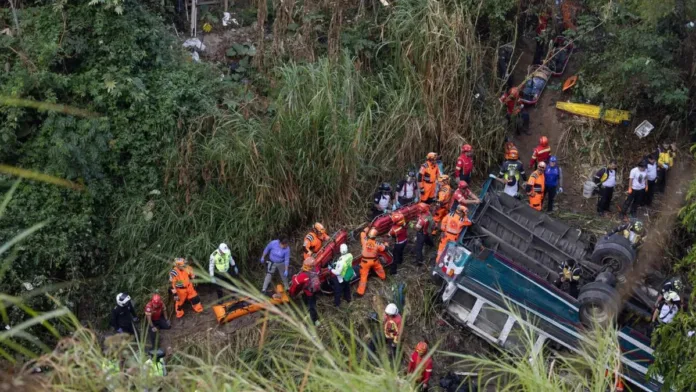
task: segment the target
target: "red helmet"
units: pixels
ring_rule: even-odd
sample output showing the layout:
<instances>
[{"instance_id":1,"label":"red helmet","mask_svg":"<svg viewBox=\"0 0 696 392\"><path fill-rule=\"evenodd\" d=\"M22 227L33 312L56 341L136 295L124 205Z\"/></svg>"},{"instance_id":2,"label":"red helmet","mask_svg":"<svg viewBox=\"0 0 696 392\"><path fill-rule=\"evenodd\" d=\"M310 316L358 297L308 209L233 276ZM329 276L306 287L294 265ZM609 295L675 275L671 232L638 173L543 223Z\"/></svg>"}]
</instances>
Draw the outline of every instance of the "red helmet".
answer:
<instances>
[{"instance_id":1,"label":"red helmet","mask_svg":"<svg viewBox=\"0 0 696 392\"><path fill-rule=\"evenodd\" d=\"M460 189L464 189L468 187L468 183L465 181L464 180L460 180L458 184L458 188Z\"/></svg>"},{"instance_id":2,"label":"red helmet","mask_svg":"<svg viewBox=\"0 0 696 392\"><path fill-rule=\"evenodd\" d=\"M515 98L519 97L519 89L516 87L512 87L509 91L509 95L515 97Z\"/></svg>"},{"instance_id":3,"label":"red helmet","mask_svg":"<svg viewBox=\"0 0 696 392\"><path fill-rule=\"evenodd\" d=\"M547 147L548 145L548 138L545 136L541 136L539 140L539 144L544 147Z\"/></svg>"},{"instance_id":4,"label":"red helmet","mask_svg":"<svg viewBox=\"0 0 696 392\"><path fill-rule=\"evenodd\" d=\"M426 342L422 341L416 345L415 350L420 355L425 355L428 349L428 345Z\"/></svg>"},{"instance_id":5,"label":"red helmet","mask_svg":"<svg viewBox=\"0 0 696 392\"><path fill-rule=\"evenodd\" d=\"M473 151L472 145L466 144L461 147L461 149L462 153L469 152Z\"/></svg>"},{"instance_id":6,"label":"red helmet","mask_svg":"<svg viewBox=\"0 0 696 392\"><path fill-rule=\"evenodd\" d=\"M159 294L154 294L152 297L151 301L154 303L160 303L162 302L161 297Z\"/></svg>"},{"instance_id":7,"label":"red helmet","mask_svg":"<svg viewBox=\"0 0 696 392\"><path fill-rule=\"evenodd\" d=\"M391 218L393 223L399 223L404 221L404 215L401 213L397 212L393 214L392 213Z\"/></svg>"}]
</instances>

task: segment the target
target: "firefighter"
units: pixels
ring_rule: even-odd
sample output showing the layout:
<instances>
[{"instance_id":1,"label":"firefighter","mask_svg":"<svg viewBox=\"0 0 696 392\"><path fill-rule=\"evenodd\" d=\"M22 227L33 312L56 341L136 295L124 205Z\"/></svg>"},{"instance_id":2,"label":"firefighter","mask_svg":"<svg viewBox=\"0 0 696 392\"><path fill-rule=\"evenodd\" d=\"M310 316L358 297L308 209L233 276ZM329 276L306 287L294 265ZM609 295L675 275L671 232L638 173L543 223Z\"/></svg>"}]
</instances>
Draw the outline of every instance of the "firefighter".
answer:
<instances>
[{"instance_id":1,"label":"firefighter","mask_svg":"<svg viewBox=\"0 0 696 392\"><path fill-rule=\"evenodd\" d=\"M555 198L557 194L563 192L562 184L563 182L563 175L562 170L558 165L556 156L551 156L549 159L549 163L545 170L544 175L545 186L544 187L544 199L547 200L547 212L552 212Z\"/></svg>"},{"instance_id":2,"label":"firefighter","mask_svg":"<svg viewBox=\"0 0 696 392\"><path fill-rule=\"evenodd\" d=\"M655 327L665 324L667 324L671 322L679 311L681 304L680 296L675 291L669 291L664 296L663 300L655 309L652 316L652 322Z\"/></svg>"},{"instance_id":3,"label":"firefighter","mask_svg":"<svg viewBox=\"0 0 696 392\"><path fill-rule=\"evenodd\" d=\"M433 365L432 357L425 358L428 350L428 345L426 341L421 341L416 346L414 351L411 356L407 371L409 375L419 370L420 373L415 380L420 387L420 391L424 392L428 392L429 383L432 375Z\"/></svg>"},{"instance_id":4,"label":"firefighter","mask_svg":"<svg viewBox=\"0 0 696 392\"><path fill-rule=\"evenodd\" d=\"M560 270L558 278L554 281L554 285L559 288L563 287L563 283L568 283L568 292L572 297L577 298L579 291L579 285L582 274L582 269L576 262L574 259L568 259L562 263L559 267Z\"/></svg>"},{"instance_id":5,"label":"firefighter","mask_svg":"<svg viewBox=\"0 0 696 392\"><path fill-rule=\"evenodd\" d=\"M346 244L341 244L339 250L341 255L330 270L332 274L332 284L334 292L334 305L339 308L341 301L341 295L343 295L343 299L349 304L351 301L351 292L350 283L354 276L355 272L353 266L353 255L348 252L348 248Z\"/></svg>"},{"instance_id":6,"label":"firefighter","mask_svg":"<svg viewBox=\"0 0 696 392\"><path fill-rule=\"evenodd\" d=\"M465 205L480 204L481 200L471 191L466 181L461 180L458 184L458 189L454 193L452 197L452 201L450 211L451 212L455 211L459 205Z\"/></svg>"},{"instance_id":7,"label":"firefighter","mask_svg":"<svg viewBox=\"0 0 696 392\"><path fill-rule=\"evenodd\" d=\"M531 134L529 130L529 114L525 111L521 110L525 107L520 101L520 92L518 87L512 87L509 91L502 95L499 99L506 107L506 116L508 123L508 127L513 128L514 133L518 135L520 134L520 128L517 121L518 115L522 120L522 126L521 128L525 134Z\"/></svg>"},{"instance_id":8,"label":"firefighter","mask_svg":"<svg viewBox=\"0 0 696 392\"><path fill-rule=\"evenodd\" d=\"M647 164L645 161L641 161L638 165L630 171L628 189L628 194L622 208L622 215L626 215L629 211L632 218L635 216L638 207L642 204L646 194L647 182Z\"/></svg>"},{"instance_id":9,"label":"firefighter","mask_svg":"<svg viewBox=\"0 0 696 392\"><path fill-rule=\"evenodd\" d=\"M290 289L289 294L294 297L301 291L303 294L303 299L306 306L307 306L309 315L312 322L316 327L320 326L319 318L316 308L316 293L320 292L321 283L316 269L315 260L312 256L303 261L302 271L293 277Z\"/></svg>"},{"instance_id":10,"label":"firefighter","mask_svg":"<svg viewBox=\"0 0 696 392\"><path fill-rule=\"evenodd\" d=\"M527 179L523 164L519 159L518 151L515 149L506 154L506 159L501 166L499 174L500 178L504 177L505 174L508 173L511 166L518 172L522 181L526 181Z\"/></svg>"},{"instance_id":11,"label":"firefighter","mask_svg":"<svg viewBox=\"0 0 696 392\"><path fill-rule=\"evenodd\" d=\"M430 207L424 203L419 203L419 215L415 223L416 235L416 245L415 249L416 255L416 261L418 264L422 264L424 260L423 251L424 244L434 248L434 243L430 231L434 224L433 218L430 213Z\"/></svg>"},{"instance_id":12,"label":"firefighter","mask_svg":"<svg viewBox=\"0 0 696 392\"><path fill-rule=\"evenodd\" d=\"M673 291L677 293L677 294L681 294L683 289L683 283L679 277L675 277L668 280L664 283L656 302L655 307L659 306L664 299L668 292Z\"/></svg>"},{"instance_id":13,"label":"firefighter","mask_svg":"<svg viewBox=\"0 0 696 392\"><path fill-rule=\"evenodd\" d=\"M174 263L174 267L170 272L171 291L174 295L175 301L176 318L180 318L184 316L183 306L187 299L189 300L194 311L198 313L204 311L199 297L193 285L192 279L195 279L195 274L192 268L188 266L186 260L182 258L177 258Z\"/></svg>"},{"instance_id":14,"label":"firefighter","mask_svg":"<svg viewBox=\"0 0 696 392\"><path fill-rule=\"evenodd\" d=\"M471 180L471 174L473 170L473 150L472 146L468 144L464 144L461 148L461 154L458 158L456 164L455 173L455 177L458 181L461 180L468 182L472 181Z\"/></svg>"},{"instance_id":15,"label":"firefighter","mask_svg":"<svg viewBox=\"0 0 696 392\"><path fill-rule=\"evenodd\" d=\"M645 230L642 221L638 220L637 221L619 226L613 230L608 233L605 237L606 240L611 236L616 233L620 233L624 238L628 239L634 249L636 249L641 246L644 240L645 236Z\"/></svg>"},{"instance_id":16,"label":"firefighter","mask_svg":"<svg viewBox=\"0 0 696 392\"><path fill-rule=\"evenodd\" d=\"M399 343L402 332L402 319L397 306L393 303L389 303L385 309L384 322L384 331L385 341L390 358L394 359L396 357L397 347Z\"/></svg>"},{"instance_id":17,"label":"firefighter","mask_svg":"<svg viewBox=\"0 0 696 392\"><path fill-rule=\"evenodd\" d=\"M649 154L646 158L646 176L647 182L645 199L643 204L648 207L651 206L656 186L657 174L657 167L658 165L654 154Z\"/></svg>"},{"instance_id":18,"label":"firefighter","mask_svg":"<svg viewBox=\"0 0 696 392\"><path fill-rule=\"evenodd\" d=\"M394 276L397 272L397 266L402 263L404 250L407 244L408 232L404 215L396 211L391 217L393 224L388 235L394 238L395 241L393 251L394 258L389 272Z\"/></svg>"},{"instance_id":19,"label":"firefighter","mask_svg":"<svg viewBox=\"0 0 696 392\"><path fill-rule=\"evenodd\" d=\"M537 169L530 176L527 183L527 188L526 190L529 197L529 206L540 212L542 208L545 186L545 181L544 174L546 167L546 163L542 161L538 163Z\"/></svg>"},{"instance_id":20,"label":"firefighter","mask_svg":"<svg viewBox=\"0 0 696 392\"><path fill-rule=\"evenodd\" d=\"M539 140L539 144L534 148L532 156L529 163L529 167L532 169L536 168L535 164L536 165L541 162L547 162L551 155L551 150L547 136L541 136Z\"/></svg>"},{"instance_id":21,"label":"firefighter","mask_svg":"<svg viewBox=\"0 0 696 392\"><path fill-rule=\"evenodd\" d=\"M420 192L420 201L430 204L435 201L436 193L436 183L440 176L440 171L436 162L437 156L436 152L427 153L427 160L421 167L418 176L418 180Z\"/></svg>"},{"instance_id":22,"label":"firefighter","mask_svg":"<svg viewBox=\"0 0 696 392\"><path fill-rule=\"evenodd\" d=\"M266 273L262 288L262 292L266 292L266 291L272 280L272 275L277 271L280 276L286 291L288 288L288 272L290 256L290 250L287 237L283 235L279 237L279 239L271 241L265 248L260 261L262 264L266 263ZM268 261L266 260L266 256L268 256Z\"/></svg>"},{"instance_id":23,"label":"firefighter","mask_svg":"<svg viewBox=\"0 0 696 392\"><path fill-rule=\"evenodd\" d=\"M452 194L452 190L449 181L449 175L441 175L439 179L439 188L437 198L437 202L435 206L435 212L433 216L433 220L436 224L431 227L433 236L437 231L439 224L449 211L451 202Z\"/></svg>"},{"instance_id":24,"label":"firefighter","mask_svg":"<svg viewBox=\"0 0 696 392\"><path fill-rule=\"evenodd\" d=\"M403 205L412 203L416 200L417 192L416 175L415 171L411 170L407 173L406 178L398 182L396 187L397 203L397 208Z\"/></svg>"},{"instance_id":25,"label":"firefighter","mask_svg":"<svg viewBox=\"0 0 696 392\"><path fill-rule=\"evenodd\" d=\"M119 293L116 298L117 304L112 311L110 323L111 325L117 333L127 333L134 336L136 333L134 324L138 321L134 306L129 295L125 293Z\"/></svg>"},{"instance_id":26,"label":"firefighter","mask_svg":"<svg viewBox=\"0 0 696 392\"><path fill-rule=\"evenodd\" d=\"M393 205L393 201L391 185L387 182L383 182L380 186L377 193L374 194L372 206L372 212L371 219L373 219L380 215L387 213L391 209Z\"/></svg>"},{"instance_id":27,"label":"firefighter","mask_svg":"<svg viewBox=\"0 0 696 392\"><path fill-rule=\"evenodd\" d=\"M670 146L669 143L663 143L662 147L658 149L658 164L657 191L663 194L666 184L666 176L668 171L670 170L674 163L674 150L676 150L675 145Z\"/></svg>"},{"instance_id":28,"label":"firefighter","mask_svg":"<svg viewBox=\"0 0 696 392\"><path fill-rule=\"evenodd\" d=\"M148 324L148 336L153 348L157 346L156 339L160 330L167 330L171 328L171 324L169 321L167 313L167 309L159 294L154 294L151 299L146 305L144 310L145 312L145 317Z\"/></svg>"},{"instance_id":29,"label":"firefighter","mask_svg":"<svg viewBox=\"0 0 696 392\"><path fill-rule=\"evenodd\" d=\"M507 171L502 176L502 178L498 178L496 179L504 185L503 192L508 195L515 198L520 199L521 197L519 193L519 185L521 180L521 176L517 169L517 165L507 165Z\"/></svg>"},{"instance_id":30,"label":"firefighter","mask_svg":"<svg viewBox=\"0 0 696 392\"><path fill-rule=\"evenodd\" d=\"M231 277L237 277L239 273L238 268L232 256L229 248L225 243L221 243L217 249L210 255L209 262L209 272L211 279L211 283L216 284L218 278L232 286L234 285ZM218 299L218 303L222 303L223 291L222 286L218 285L216 289Z\"/></svg>"},{"instance_id":31,"label":"firefighter","mask_svg":"<svg viewBox=\"0 0 696 392\"><path fill-rule=\"evenodd\" d=\"M440 256L446 247L447 243L450 241L456 241L464 228L472 225L472 223L467 216L468 210L465 205L458 206L456 211L449 214L443 219L441 226L442 233L438 249L437 260L439 260Z\"/></svg>"},{"instance_id":32,"label":"firefighter","mask_svg":"<svg viewBox=\"0 0 696 392\"><path fill-rule=\"evenodd\" d=\"M609 212L613 194L613 192L616 185L616 173L617 163L615 159L612 159L607 166L596 172L592 181L597 185L597 190L600 196L598 200L597 211L600 216L603 216L605 212Z\"/></svg>"},{"instance_id":33,"label":"firefighter","mask_svg":"<svg viewBox=\"0 0 696 392\"><path fill-rule=\"evenodd\" d=\"M381 243L376 241L377 233L377 228L367 228L361 233L362 255L360 266L360 280L357 291L357 294L361 296L364 295L367 285L368 276L372 268L381 280L386 280L386 275L378 257L378 254L385 251L388 245L387 243Z\"/></svg>"},{"instance_id":34,"label":"firefighter","mask_svg":"<svg viewBox=\"0 0 696 392\"><path fill-rule=\"evenodd\" d=\"M324 242L330 239L324 226L320 223L316 222L313 226L312 230L305 236L303 246L303 259L307 259L311 256L313 256L320 251L323 246Z\"/></svg>"}]
</instances>

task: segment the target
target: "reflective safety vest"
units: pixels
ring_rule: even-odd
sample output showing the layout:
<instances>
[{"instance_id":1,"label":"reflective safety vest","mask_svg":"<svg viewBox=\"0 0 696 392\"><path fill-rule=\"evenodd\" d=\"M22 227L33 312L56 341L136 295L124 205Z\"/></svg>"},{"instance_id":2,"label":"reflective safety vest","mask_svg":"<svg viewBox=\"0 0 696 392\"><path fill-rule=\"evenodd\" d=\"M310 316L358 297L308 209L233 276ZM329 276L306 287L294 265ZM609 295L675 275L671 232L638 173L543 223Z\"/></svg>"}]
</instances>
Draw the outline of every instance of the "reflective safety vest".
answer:
<instances>
[{"instance_id":1,"label":"reflective safety vest","mask_svg":"<svg viewBox=\"0 0 696 392\"><path fill-rule=\"evenodd\" d=\"M422 165L420 172L420 176L421 176L420 180L428 184L432 184L436 181L440 174L438 166L436 164L431 166L427 162Z\"/></svg>"},{"instance_id":2,"label":"reflective safety vest","mask_svg":"<svg viewBox=\"0 0 696 392\"><path fill-rule=\"evenodd\" d=\"M539 173L536 171L529 176L528 184L530 187L529 193L532 194L532 193L539 194L543 194L545 185L544 182L545 182L544 175Z\"/></svg>"},{"instance_id":3,"label":"reflective safety vest","mask_svg":"<svg viewBox=\"0 0 696 392\"><path fill-rule=\"evenodd\" d=\"M101 369L106 373L110 375L118 374L120 371L119 363L117 360L113 359L103 359L101 365Z\"/></svg>"},{"instance_id":4,"label":"reflective safety vest","mask_svg":"<svg viewBox=\"0 0 696 392\"><path fill-rule=\"evenodd\" d=\"M631 244L634 245L638 243L642 240L641 236L635 233L634 231L626 229L622 233L625 238L628 239Z\"/></svg>"},{"instance_id":5,"label":"reflective safety vest","mask_svg":"<svg viewBox=\"0 0 696 392\"><path fill-rule=\"evenodd\" d=\"M438 193L437 200L443 206L449 203L450 200L452 195L451 188L450 186L445 184L446 185L441 185L441 186Z\"/></svg>"},{"instance_id":6,"label":"reflective safety vest","mask_svg":"<svg viewBox=\"0 0 696 392\"><path fill-rule=\"evenodd\" d=\"M173 289L183 289L187 287L191 284L191 279L195 278L195 274L190 266L186 266L183 271L175 267L170 272L170 281Z\"/></svg>"},{"instance_id":7,"label":"reflective safety vest","mask_svg":"<svg viewBox=\"0 0 696 392\"><path fill-rule=\"evenodd\" d=\"M385 338L393 340L394 343L399 343L400 332L402 320L400 315L396 314L398 315L392 316L386 316L384 324L384 330Z\"/></svg>"},{"instance_id":8,"label":"reflective safety vest","mask_svg":"<svg viewBox=\"0 0 696 392\"><path fill-rule=\"evenodd\" d=\"M452 212L446 216L442 223L444 231L448 234L456 237L462 232L463 228L472 224L467 216L459 216L456 212Z\"/></svg>"},{"instance_id":9,"label":"reflective safety vest","mask_svg":"<svg viewBox=\"0 0 696 392\"><path fill-rule=\"evenodd\" d=\"M166 375L166 373L164 367L160 361L153 361L149 358L146 362L146 365L148 365L148 375L153 378L156 377L162 377Z\"/></svg>"},{"instance_id":10,"label":"reflective safety vest","mask_svg":"<svg viewBox=\"0 0 696 392\"><path fill-rule=\"evenodd\" d=\"M232 260L231 254L224 254L217 249L213 254L214 261L215 265L217 271L222 272L228 271L229 269L231 258Z\"/></svg>"}]
</instances>

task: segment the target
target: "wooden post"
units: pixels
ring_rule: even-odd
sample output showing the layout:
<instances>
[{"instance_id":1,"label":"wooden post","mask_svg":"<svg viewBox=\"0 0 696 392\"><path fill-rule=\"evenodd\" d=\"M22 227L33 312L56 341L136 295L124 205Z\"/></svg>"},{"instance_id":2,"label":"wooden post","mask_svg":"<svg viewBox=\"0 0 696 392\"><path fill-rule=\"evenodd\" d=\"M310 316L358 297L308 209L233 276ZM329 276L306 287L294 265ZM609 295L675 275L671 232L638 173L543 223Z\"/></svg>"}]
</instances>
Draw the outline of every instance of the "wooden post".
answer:
<instances>
[{"instance_id":1,"label":"wooden post","mask_svg":"<svg viewBox=\"0 0 696 392\"><path fill-rule=\"evenodd\" d=\"M224 0L224 12L227 12L228 10L228 0Z\"/></svg>"}]
</instances>

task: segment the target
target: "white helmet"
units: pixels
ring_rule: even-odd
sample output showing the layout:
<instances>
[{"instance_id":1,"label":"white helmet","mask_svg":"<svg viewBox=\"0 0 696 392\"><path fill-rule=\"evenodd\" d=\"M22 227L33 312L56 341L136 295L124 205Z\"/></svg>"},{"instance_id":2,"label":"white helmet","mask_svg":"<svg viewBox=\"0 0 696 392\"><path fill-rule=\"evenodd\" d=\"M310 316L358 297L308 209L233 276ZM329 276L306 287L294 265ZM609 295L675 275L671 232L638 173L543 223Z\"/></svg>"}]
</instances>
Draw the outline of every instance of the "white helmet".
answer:
<instances>
[{"instance_id":1,"label":"white helmet","mask_svg":"<svg viewBox=\"0 0 696 392\"><path fill-rule=\"evenodd\" d=\"M122 307L126 306L131 299L130 296L125 293L119 293L116 298L117 305Z\"/></svg>"},{"instance_id":2,"label":"white helmet","mask_svg":"<svg viewBox=\"0 0 696 392\"><path fill-rule=\"evenodd\" d=\"M675 302L680 301L680 297L679 296L676 292L672 291L670 291L665 294L665 299L668 301Z\"/></svg>"},{"instance_id":3,"label":"white helmet","mask_svg":"<svg viewBox=\"0 0 696 392\"><path fill-rule=\"evenodd\" d=\"M221 243L218 248L219 251L224 254L230 254L230 250L226 243Z\"/></svg>"},{"instance_id":4,"label":"white helmet","mask_svg":"<svg viewBox=\"0 0 696 392\"><path fill-rule=\"evenodd\" d=\"M347 253L348 252L348 248L346 244L341 244L340 247L340 252L342 255Z\"/></svg>"},{"instance_id":5,"label":"white helmet","mask_svg":"<svg viewBox=\"0 0 696 392\"><path fill-rule=\"evenodd\" d=\"M398 310L397 306L393 303L389 303L385 309L385 313L388 315L393 316L398 314Z\"/></svg>"}]
</instances>

